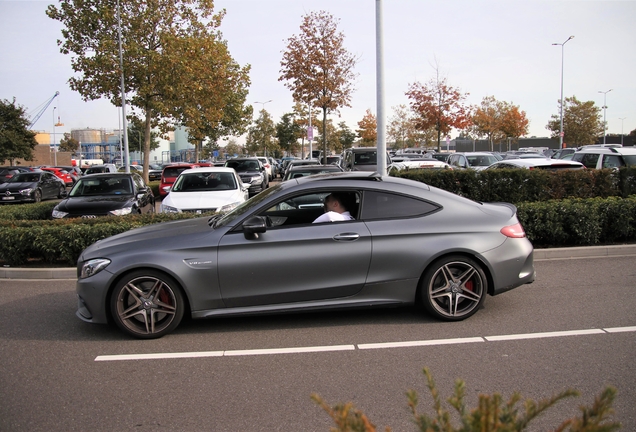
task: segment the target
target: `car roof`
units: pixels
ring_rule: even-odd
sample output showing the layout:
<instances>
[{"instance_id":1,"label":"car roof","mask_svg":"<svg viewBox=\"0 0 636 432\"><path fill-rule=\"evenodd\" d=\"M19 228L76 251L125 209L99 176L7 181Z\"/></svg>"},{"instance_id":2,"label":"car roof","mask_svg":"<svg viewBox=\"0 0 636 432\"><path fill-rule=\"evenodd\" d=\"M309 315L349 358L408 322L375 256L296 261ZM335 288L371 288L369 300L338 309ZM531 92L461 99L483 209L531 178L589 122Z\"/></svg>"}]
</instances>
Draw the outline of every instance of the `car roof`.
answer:
<instances>
[{"instance_id":1,"label":"car roof","mask_svg":"<svg viewBox=\"0 0 636 432\"><path fill-rule=\"evenodd\" d=\"M210 166L212 167L207 167L193 168L185 170L181 172L181 175L186 174L203 173L226 172L231 173L235 173L235 169L228 167L224 167Z\"/></svg>"},{"instance_id":2,"label":"car roof","mask_svg":"<svg viewBox=\"0 0 636 432\"><path fill-rule=\"evenodd\" d=\"M109 173L97 173L85 175L81 177L82 179L87 178L118 177L127 177L136 176L140 177L139 174L131 172L132 173L118 172L113 172Z\"/></svg>"},{"instance_id":3,"label":"car roof","mask_svg":"<svg viewBox=\"0 0 636 432\"><path fill-rule=\"evenodd\" d=\"M632 147L584 147L579 150L575 153L581 153L604 154L615 154L636 155L636 148Z\"/></svg>"},{"instance_id":4,"label":"car roof","mask_svg":"<svg viewBox=\"0 0 636 432\"><path fill-rule=\"evenodd\" d=\"M544 166L565 165L574 166L583 166L580 162L570 161L571 160L553 159L529 158L526 159L519 158L515 159L507 159L500 161L496 162L489 167L492 167L498 165L512 164L527 168L531 167Z\"/></svg>"}]
</instances>

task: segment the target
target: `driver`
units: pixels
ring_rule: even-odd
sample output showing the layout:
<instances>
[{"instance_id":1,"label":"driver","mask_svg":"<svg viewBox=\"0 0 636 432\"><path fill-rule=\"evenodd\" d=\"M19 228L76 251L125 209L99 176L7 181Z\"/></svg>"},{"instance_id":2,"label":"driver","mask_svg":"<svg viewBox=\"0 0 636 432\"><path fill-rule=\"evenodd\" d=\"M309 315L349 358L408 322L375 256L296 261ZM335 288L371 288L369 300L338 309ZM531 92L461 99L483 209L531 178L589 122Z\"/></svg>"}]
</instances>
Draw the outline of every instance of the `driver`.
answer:
<instances>
[{"instance_id":1,"label":"driver","mask_svg":"<svg viewBox=\"0 0 636 432\"><path fill-rule=\"evenodd\" d=\"M313 223L331 222L338 221L354 220L349 211L347 203L348 201L348 196L342 193L334 192L325 197L324 206L325 213L313 221Z\"/></svg>"}]
</instances>

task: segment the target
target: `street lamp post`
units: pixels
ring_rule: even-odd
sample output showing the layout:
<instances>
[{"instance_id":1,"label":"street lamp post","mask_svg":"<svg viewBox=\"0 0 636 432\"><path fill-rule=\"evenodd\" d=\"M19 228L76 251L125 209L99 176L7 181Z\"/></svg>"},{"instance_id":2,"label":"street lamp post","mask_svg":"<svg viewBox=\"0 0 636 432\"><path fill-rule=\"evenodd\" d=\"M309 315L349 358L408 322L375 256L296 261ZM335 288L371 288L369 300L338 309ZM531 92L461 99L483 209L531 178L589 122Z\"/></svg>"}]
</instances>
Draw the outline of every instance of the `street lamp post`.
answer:
<instances>
[{"instance_id":1,"label":"street lamp post","mask_svg":"<svg viewBox=\"0 0 636 432\"><path fill-rule=\"evenodd\" d=\"M603 124L604 128L603 145L607 144L606 143L606 138L607 132L606 134L607 129L606 114L607 105L606 104L606 94L612 91L612 89L608 89L610 90L604 92L602 91L598 91L598 93L603 93L604 95L604 102L603 106L604 116L604 120Z\"/></svg>"},{"instance_id":2,"label":"street lamp post","mask_svg":"<svg viewBox=\"0 0 636 432\"><path fill-rule=\"evenodd\" d=\"M53 107L53 131L52 138L51 142L53 146L54 158L54 166L57 166L57 155L55 141L55 130L56 126L55 117L55 113L56 107Z\"/></svg>"},{"instance_id":3,"label":"street lamp post","mask_svg":"<svg viewBox=\"0 0 636 432\"><path fill-rule=\"evenodd\" d=\"M262 112L265 111L265 107L264 109L265 104L272 102L272 100L269 100L265 102L259 102L257 101L254 103L258 104L262 104ZM265 152L264 150L264 156L267 157L267 143L265 141L264 143ZM266 141L265 139L263 140Z\"/></svg>"},{"instance_id":4,"label":"street lamp post","mask_svg":"<svg viewBox=\"0 0 636 432\"><path fill-rule=\"evenodd\" d=\"M622 117L624 118L619 118L620 121L621 119L621 145L623 145L623 123L626 118L627 117Z\"/></svg>"},{"instance_id":5,"label":"street lamp post","mask_svg":"<svg viewBox=\"0 0 636 432\"><path fill-rule=\"evenodd\" d=\"M559 137L560 144L559 148L563 148L564 131L563 124L563 107L564 103L563 98L563 92L564 70L564 45L570 40L574 38L574 36L570 36L569 38L562 43L553 43L552 45L561 46L562 50L561 79L561 84L560 107L560 133Z\"/></svg>"}]
</instances>

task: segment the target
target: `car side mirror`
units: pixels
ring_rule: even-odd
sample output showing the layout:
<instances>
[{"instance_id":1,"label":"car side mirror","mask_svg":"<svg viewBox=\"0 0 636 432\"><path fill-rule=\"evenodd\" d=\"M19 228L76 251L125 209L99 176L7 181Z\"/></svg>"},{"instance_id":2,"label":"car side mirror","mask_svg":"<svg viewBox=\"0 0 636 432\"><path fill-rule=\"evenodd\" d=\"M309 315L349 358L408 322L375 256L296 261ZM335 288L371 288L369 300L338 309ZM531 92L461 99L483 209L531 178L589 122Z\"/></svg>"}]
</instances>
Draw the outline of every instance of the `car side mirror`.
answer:
<instances>
[{"instance_id":1,"label":"car side mirror","mask_svg":"<svg viewBox=\"0 0 636 432\"><path fill-rule=\"evenodd\" d=\"M258 238L258 234L266 232L267 228L267 221L265 217L257 216L253 216L245 221L242 225L243 230L246 238Z\"/></svg>"}]
</instances>

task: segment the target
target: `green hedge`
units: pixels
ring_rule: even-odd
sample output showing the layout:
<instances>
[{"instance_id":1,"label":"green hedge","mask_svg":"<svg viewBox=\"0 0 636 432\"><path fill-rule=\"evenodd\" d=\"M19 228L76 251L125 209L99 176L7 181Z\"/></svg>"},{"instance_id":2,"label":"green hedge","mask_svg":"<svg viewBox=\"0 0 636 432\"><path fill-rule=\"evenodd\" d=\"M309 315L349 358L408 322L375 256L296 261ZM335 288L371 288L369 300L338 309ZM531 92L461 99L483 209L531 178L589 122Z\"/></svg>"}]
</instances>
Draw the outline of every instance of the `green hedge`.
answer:
<instances>
[{"instance_id":1,"label":"green hedge","mask_svg":"<svg viewBox=\"0 0 636 432\"><path fill-rule=\"evenodd\" d=\"M154 215L130 215L119 217L115 216L91 219L26 220L0 220L0 261L13 266L25 265L30 259L42 260L47 263L69 265L74 266L81 252L87 247L98 240L102 239L146 225L196 217L201 215L187 214L156 214Z\"/></svg>"},{"instance_id":2,"label":"green hedge","mask_svg":"<svg viewBox=\"0 0 636 432\"><path fill-rule=\"evenodd\" d=\"M569 198L586 198L618 196L625 197L636 194L636 166L617 170L568 170L560 172L550 172L543 170L509 169L476 171L472 170L443 170L419 169L398 172L395 176L414 180L434 186L476 201L489 202L504 201L514 203L531 202Z\"/></svg>"}]
</instances>

